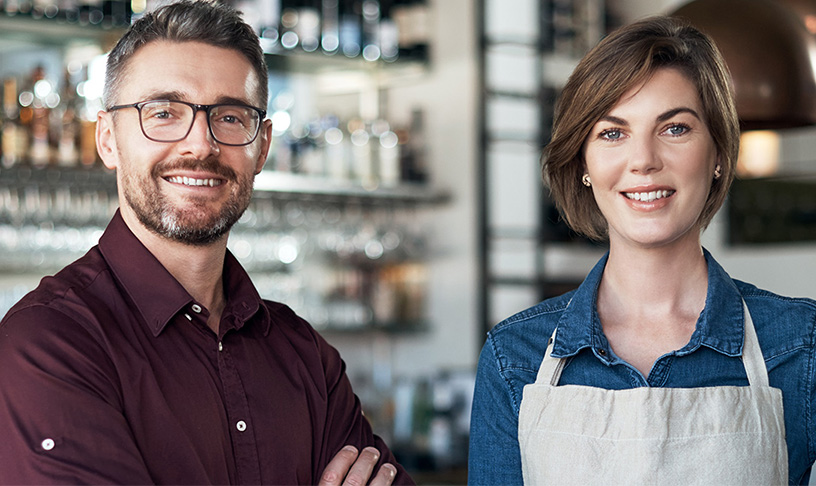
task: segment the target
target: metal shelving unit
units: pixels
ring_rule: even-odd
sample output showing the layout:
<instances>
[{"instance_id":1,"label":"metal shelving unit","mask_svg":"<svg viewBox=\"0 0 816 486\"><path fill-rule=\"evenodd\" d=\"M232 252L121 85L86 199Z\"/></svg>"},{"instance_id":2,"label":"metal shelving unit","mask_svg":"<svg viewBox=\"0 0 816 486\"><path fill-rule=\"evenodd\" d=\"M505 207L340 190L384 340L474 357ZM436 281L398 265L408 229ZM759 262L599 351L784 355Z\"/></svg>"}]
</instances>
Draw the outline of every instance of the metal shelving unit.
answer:
<instances>
[{"instance_id":1,"label":"metal shelving unit","mask_svg":"<svg viewBox=\"0 0 816 486\"><path fill-rule=\"evenodd\" d=\"M576 286L603 250L575 237L559 219L541 179L540 153L549 140L556 95L584 51L596 43L605 30L604 0L479 0L480 79L482 98L480 114L479 207L480 301L483 332L487 332L500 320L545 298L562 293Z\"/></svg>"}]
</instances>

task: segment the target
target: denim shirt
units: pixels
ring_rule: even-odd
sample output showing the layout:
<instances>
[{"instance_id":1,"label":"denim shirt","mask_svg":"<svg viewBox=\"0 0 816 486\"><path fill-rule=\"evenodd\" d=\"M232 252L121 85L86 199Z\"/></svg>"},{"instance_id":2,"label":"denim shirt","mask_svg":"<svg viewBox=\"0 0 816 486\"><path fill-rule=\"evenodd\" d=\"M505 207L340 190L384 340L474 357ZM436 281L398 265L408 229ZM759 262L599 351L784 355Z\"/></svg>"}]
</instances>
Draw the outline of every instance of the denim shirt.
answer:
<instances>
[{"instance_id":1,"label":"denim shirt","mask_svg":"<svg viewBox=\"0 0 816 486\"><path fill-rule=\"evenodd\" d=\"M816 458L816 411L812 406L816 393L816 363L814 359L814 332L816 328L816 300L782 297L731 278L705 249L708 268L708 287L705 305L688 345L658 358L647 377L614 354L603 332L597 310L597 294L608 254L599 261L578 289L558 297L546 300L499 323L489 332L479 360L471 420L469 484L506 485L523 483L518 438L518 417L524 386L534 382L552 332L558 326L552 356L568 359L559 383L582 385L618 390L644 386L682 388L722 386L747 386L748 382L741 358L744 336L743 298L752 317L768 371L771 387L782 389L791 484L807 484L811 466ZM716 458L711 458L712 467L716 467Z\"/></svg>"}]
</instances>

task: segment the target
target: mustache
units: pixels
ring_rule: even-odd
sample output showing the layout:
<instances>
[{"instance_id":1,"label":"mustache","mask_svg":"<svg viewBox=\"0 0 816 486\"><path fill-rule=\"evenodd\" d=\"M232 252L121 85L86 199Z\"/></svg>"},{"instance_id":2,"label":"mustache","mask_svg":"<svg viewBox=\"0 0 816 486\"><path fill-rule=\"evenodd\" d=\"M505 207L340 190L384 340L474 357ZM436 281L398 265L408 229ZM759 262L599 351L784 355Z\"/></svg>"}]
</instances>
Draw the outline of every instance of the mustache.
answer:
<instances>
[{"instance_id":1,"label":"mustache","mask_svg":"<svg viewBox=\"0 0 816 486\"><path fill-rule=\"evenodd\" d=\"M234 170L229 167L224 165L216 158L210 158L202 160L190 158L181 158L172 160L160 162L153 167L151 175L155 178L161 177L164 173L175 170L185 170L210 172L230 181L236 180L237 176Z\"/></svg>"}]
</instances>

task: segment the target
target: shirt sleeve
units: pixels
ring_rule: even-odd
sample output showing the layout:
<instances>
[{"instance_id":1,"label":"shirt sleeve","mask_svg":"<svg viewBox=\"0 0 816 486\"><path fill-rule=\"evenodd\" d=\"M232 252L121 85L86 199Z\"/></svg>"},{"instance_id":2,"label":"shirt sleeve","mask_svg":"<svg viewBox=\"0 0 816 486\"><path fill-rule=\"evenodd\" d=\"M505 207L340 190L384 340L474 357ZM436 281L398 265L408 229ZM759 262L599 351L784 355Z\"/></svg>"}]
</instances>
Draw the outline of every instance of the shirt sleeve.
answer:
<instances>
[{"instance_id":1,"label":"shirt sleeve","mask_svg":"<svg viewBox=\"0 0 816 486\"><path fill-rule=\"evenodd\" d=\"M43 306L32 306L12 311L0 324L0 472L0 484L151 484L152 480L142 460L122 411L119 385L113 364L102 344L75 320L56 310Z\"/></svg>"},{"instance_id":2,"label":"shirt sleeve","mask_svg":"<svg viewBox=\"0 0 816 486\"><path fill-rule=\"evenodd\" d=\"M518 419L517 408L510 387L500 370L498 358L492 345L492 341L489 336L479 358L471 417L468 478L468 483L472 485L523 485L520 451L518 439Z\"/></svg>"},{"instance_id":3,"label":"shirt sleeve","mask_svg":"<svg viewBox=\"0 0 816 486\"><path fill-rule=\"evenodd\" d=\"M416 484L399 463L383 440L373 433L371 426L363 414L360 400L355 396L345 371L345 364L336 350L314 331L321 352L328 394L326 418L321 456L316 462L315 479L319 480L328 462L346 445L353 445L359 450L369 446L375 446L380 452L380 458L376 466L372 477L384 463L389 463L397 467L397 474L392 484L397 485L411 485Z\"/></svg>"}]
</instances>

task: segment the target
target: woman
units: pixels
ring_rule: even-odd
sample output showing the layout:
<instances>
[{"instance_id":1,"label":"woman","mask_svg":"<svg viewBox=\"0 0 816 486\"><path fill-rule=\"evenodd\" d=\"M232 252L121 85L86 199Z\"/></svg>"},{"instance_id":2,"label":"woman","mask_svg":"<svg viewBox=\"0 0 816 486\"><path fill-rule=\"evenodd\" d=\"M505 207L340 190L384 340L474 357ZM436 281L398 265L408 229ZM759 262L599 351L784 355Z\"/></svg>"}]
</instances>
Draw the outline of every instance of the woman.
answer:
<instances>
[{"instance_id":1,"label":"woman","mask_svg":"<svg viewBox=\"0 0 816 486\"><path fill-rule=\"evenodd\" d=\"M577 290L545 301L502 322L489 333L480 358L472 415L469 482L473 484L605 483L806 484L816 453L814 332L816 328L816 301L778 296L731 278L700 244L700 235L724 201L734 174L738 151L739 129L729 75L720 54L707 36L675 19L658 17L638 22L610 34L582 60L564 88L557 109L552 140L545 152L544 174L563 217L573 229L592 238L608 240L609 249Z\"/></svg>"}]
</instances>

